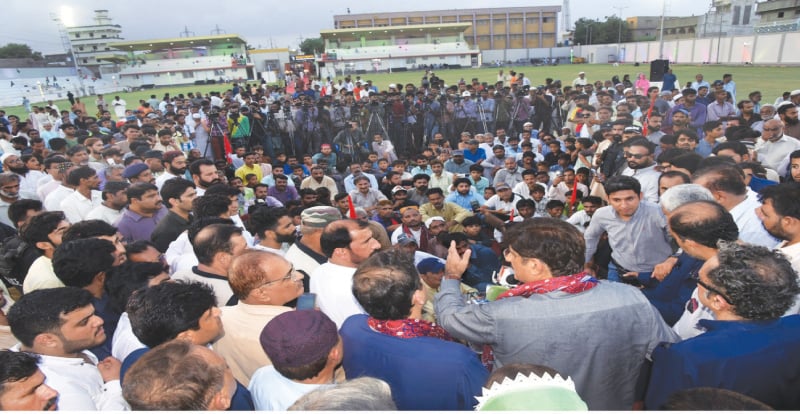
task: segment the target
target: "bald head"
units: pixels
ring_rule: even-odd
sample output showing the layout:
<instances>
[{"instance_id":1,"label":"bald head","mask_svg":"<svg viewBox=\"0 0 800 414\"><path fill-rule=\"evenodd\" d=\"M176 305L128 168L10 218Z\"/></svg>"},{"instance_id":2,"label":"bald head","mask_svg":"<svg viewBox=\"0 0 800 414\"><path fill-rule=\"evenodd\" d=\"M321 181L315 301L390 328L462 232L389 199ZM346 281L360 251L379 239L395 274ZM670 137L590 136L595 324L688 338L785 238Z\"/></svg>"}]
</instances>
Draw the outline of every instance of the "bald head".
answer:
<instances>
[{"instance_id":1,"label":"bald head","mask_svg":"<svg viewBox=\"0 0 800 414\"><path fill-rule=\"evenodd\" d=\"M703 246L716 249L718 241L736 241L738 237L738 228L731 214L721 205L713 201L702 200L689 202L673 210L669 220L670 229L679 241L680 245L682 241L691 240Z\"/></svg>"},{"instance_id":2,"label":"bald head","mask_svg":"<svg viewBox=\"0 0 800 414\"><path fill-rule=\"evenodd\" d=\"M228 272L228 281L235 295L244 302L248 302L253 291L266 283L270 280L270 274L275 274L274 269L282 269L286 267L291 267L290 263L282 257L273 253L261 251L247 251L233 260Z\"/></svg>"}]
</instances>

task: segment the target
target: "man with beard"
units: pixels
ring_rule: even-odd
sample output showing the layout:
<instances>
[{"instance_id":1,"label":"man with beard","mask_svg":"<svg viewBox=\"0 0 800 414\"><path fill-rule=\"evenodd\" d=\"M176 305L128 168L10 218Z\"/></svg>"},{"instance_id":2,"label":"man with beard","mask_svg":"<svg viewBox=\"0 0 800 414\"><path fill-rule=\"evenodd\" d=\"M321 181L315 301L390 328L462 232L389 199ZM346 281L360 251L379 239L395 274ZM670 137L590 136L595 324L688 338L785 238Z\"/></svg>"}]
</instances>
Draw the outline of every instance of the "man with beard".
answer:
<instances>
[{"instance_id":1,"label":"man with beard","mask_svg":"<svg viewBox=\"0 0 800 414\"><path fill-rule=\"evenodd\" d=\"M788 154L800 149L800 141L795 137L784 134L784 125L780 120L772 119L765 121L761 138L756 143L755 150L762 165L769 168L780 172L779 166L787 159Z\"/></svg>"},{"instance_id":2,"label":"man with beard","mask_svg":"<svg viewBox=\"0 0 800 414\"><path fill-rule=\"evenodd\" d=\"M251 249L265 251L283 256L290 245L296 241L294 222L285 208L276 207L258 206L255 211L250 214L248 229L259 237L259 243L253 246Z\"/></svg>"},{"instance_id":3,"label":"man with beard","mask_svg":"<svg viewBox=\"0 0 800 414\"><path fill-rule=\"evenodd\" d=\"M176 240L181 233L189 228L192 221L191 215L193 203L196 197L196 192L194 183L181 178L174 178L164 183L160 191L161 197L166 204L168 212L164 218L158 223L154 229L150 239L160 252L165 252L172 241Z\"/></svg>"},{"instance_id":4,"label":"man with beard","mask_svg":"<svg viewBox=\"0 0 800 414\"><path fill-rule=\"evenodd\" d=\"M567 168L562 175L557 176L549 190L547 197L550 200L557 200L567 203L567 198L566 193L572 190L575 185L574 182L576 178L575 171L571 168ZM587 186L579 182L577 184L577 190L585 195L589 194L589 190Z\"/></svg>"},{"instance_id":5,"label":"man with beard","mask_svg":"<svg viewBox=\"0 0 800 414\"><path fill-rule=\"evenodd\" d=\"M621 175L635 177L641 185L641 191L644 199L653 203L657 203L659 199L658 192L658 184L660 173L655 169L656 165L654 158L654 153L655 145L646 139L639 137L626 141L623 145L624 153L628 167L622 171Z\"/></svg>"},{"instance_id":6,"label":"man with beard","mask_svg":"<svg viewBox=\"0 0 800 414\"><path fill-rule=\"evenodd\" d=\"M421 215L417 207L409 207L402 210L401 217L402 225L396 228L391 235L391 241L393 245L397 245L400 237L404 235L416 242L420 250L427 252L430 250L429 243L431 237L423 223Z\"/></svg>"},{"instance_id":7,"label":"man with beard","mask_svg":"<svg viewBox=\"0 0 800 414\"><path fill-rule=\"evenodd\" d=\"M344 185L346 193L352 192L356 188L355 181L356 178L362 175L369 179L370 187L377 190L379 187L378 183L374 175L362 172L361 163L355 162L350 165L350 170L351 174L344 178Z\"/></svg>"},{"instance_id":8,"label":"man with beard","mask_svg":"<svg viewBox=\"0 0 800 414\"><path fill-rule=\"evenodd\" d=\"M40 171L31 171L24 163L19 156L12 154L5 154L0 158L2 161L4 171L13 173L18 176L20 185L19 192L20 197L22 198L39 199L36 193L37 187L37 182L46 175Z\"/></svg>"},{"instance_id":9,"label":"man with beard","mask_svg":"<svg viewBox=\"0 0 800 414\"><path fill-rule=\"evenodd\" d=\"M188 170L191 172L192 178L196 186L197 196L200 197L204 195L206 190L212 185L217 184L221 182L219 176L218 176L216 167L212 161L204 158L201 158L191 163Z\"/></svg>"},{"instance_id":10,"label":"man with beard","mask_svg":"<svg viewBox=\"0 0 800 414\"><path fill-rule=\"evenodd\" d=\"M103 320L95 314L91 293L83 289L72 287L45 289L24 295L9 311L8 320L13 334L22 342L12 350L35 354L41 357L39 367L47 379L47 384L61 393L58 402L59 408L65 410L95 411L102 410L128 410L128 405L123 398L119 379L121 362L111 356L101 361L87 349L102 344L106 339Z\"/></svg>"},{"instance_id":11,"label":"man with beard","mask_svg":"<svg viewBox=\"0 0 800 414\"><path fill-rule=\"evenodd\" d=\"M800 196L800 183L783 183L778 185L765 187L760 193L760 200L763 204L755 210L764 227L773 237L782 240L776 249L785 255L791 263L794 270L800 275L800 209L797 202ZM800 300L796 300L788 313L796 314L800 308Z\"/></svg>"},{"instance_id":12,"label":"man with beard","mask_svg":"<svg viewBox=\"0 0 800 414\"><path fill-rule=\"evenodd\" d=\"M123 181L109 181L103 188L101 195L103 200L101 204L93 208L86 216L85 220L101 220L109 224L112 224L118 221L122 214L122 209L128 204L127 193L127 189L130 184Z\"/></svg>"},{"instance_id":13,"label":"man with beard","mask_svg":"<svg viewBox=\"0 0 800 414\"><path fill-rule=\"evenodd\" d=\"M64 213L67 220L71 223L76 223L86 219L89 212L94 208L100 205L102 201L102 195L99 190L100 180L95 170L87 166L82 166L70 172L67 178L67 184L75 188L74 192L62 200L60 204L60 208Z\"/></svg>"},{"instance_id":14,"label":"man with beard","mask_svg":"<svg viewBox=\"0 0 800 414\"><path fill-rule=\"evenodd\" d=\"M779 117L784 126L784 132L789 136L797 138L800 138L800 122L798 119L798 107L790 104L780 104L777 111Z\"/></svg>"},{"instance_id":15,"label":"man with beard","mask_svg":"<svg viewBox=\"0 0 800 414\"><path fill-rule=\"evenodd\" d=\"M339 191L333 178L326 176L323 167L315 166L310 169L310 176L305 178L301 183L300 188L301 190L306 188L314 190L321 187L329 188L332 197Z\"/></svg>"},{"instance_id":16,"label":"man with beard","mask_svg":"<svg viewBox=\"0 0 800 414\"><path fill-rule=\"evenodd\" d=\"M646 121L647 123L647 134L646 138L651 142L657 146L660 144L660 139L666 134L661 130L663 118L660 112L652 112Z\"/></svg>"},{"instance_id":17,"label":"man with beard","mask_svg":"<svg viewBox=\"0 0 800 414\"><path fill-rule=\"evenodd\" d=\"M376 251L380 248L380 243L374 238L369 226L365 221L347 220L339 220L326 225L319 242L324 253L328 258L328 262L319 266L311 275L310 292L317 294L317 307L340 327L349 316L365 313L352 294L352 277L357 267Z\"/></svg>"},{"instance_id":18,"label":"man with beard","mask_svg":"<svg viewBox=\"0 0 800 414\"><path fill-rule=\"evenodd\" d=\"M413 176L413 181L414 187L407 192L407 196L408 200L412 201L420 205L421 205L427 202L427 197L425 194L428 188L430 180L430 176L425 173L419 173Z\"/></svg>"},{"instance_id":19,"label":"man with beard","mask_svg":"<svg viewBox=\"0 0 800 414\"><path fill-rule=\"evenodd\" d=\"M358 176L355 180L356 189L349 192L353 204L357 207L364 208L367 214L371 215L376 208L378 201L387 200L386 196L375 188L370 187L369 179L364 176Z\"/></svg>"},{"instance_id":20,"label":"man with beard","mask_svg":"<svg viewBox=\"0 0 800 414\"><path fill-rule=\"evenodd\" d=\"M167 214L167 210L163 207L163 203L157 187L153 184L145 183L137 183L132 185L127 191L129 206L123 213L117 224L118 231L123 236L123 240L129 243L138 240L150 240L153 232L159 221Z\"/></svg>"},{"instance_id":21,"label":"man with beard","mask_svg":"<svg viewBox=\"0 0 800 414\"><path fill-rule=\"evenodd\" d=\"M161 190L165 182L173 178L183 178L187 169L187 163L185 155L180 151L168 151L163 154L162 160L164 167L164 172L156 178L155 185Z\"/></svg>"},{"instance_id":22,"label":"man with beard","mask_svg":"<svg viewBox=\"0 0 800 414\"><path fill-rule=\"evenodd\" d=\"M46 377L38 367L39 357L28 353L3 350L0 354L0 410L7 411L44 411L57 410L58 392L45 384Z\"/></svg>"},{"instance_id":23,"label":"man with beard","mask_svg":"<svg viewBox=\"0 0 800 414\"><path fill-rule=\"evenodd\" d=\"M173 151L180 151L180 146L176 143L171 130L169 129L162 129L158 131L158 142L153 146L153 150L164 152Z\"/></svg>"},{"instance_id":24,"label":"man with beard","mask_svg":"<svg viewBox=\"0 0 800 414\"><path fill-rule=\"evenodd\" d=\"M19 199L20 177L13 173L0 173L0 222L14 228L16 224L12 222L8 215L8 210L11 204Z\"/></svg>"},{"instance_id":25,"label":"man with beard","mask_svg":"<svg viewBox=\"0 0 800 414\"><path fill-rule=\"evenodd\" d=\"M476 212L480 207L484 205L485 201L482 195L473 190L470 180L467 178L456 178L453 183L455 190L445 197L445 201L448 202L454 203L469 211Z\"/></svg>"}]
</instances>

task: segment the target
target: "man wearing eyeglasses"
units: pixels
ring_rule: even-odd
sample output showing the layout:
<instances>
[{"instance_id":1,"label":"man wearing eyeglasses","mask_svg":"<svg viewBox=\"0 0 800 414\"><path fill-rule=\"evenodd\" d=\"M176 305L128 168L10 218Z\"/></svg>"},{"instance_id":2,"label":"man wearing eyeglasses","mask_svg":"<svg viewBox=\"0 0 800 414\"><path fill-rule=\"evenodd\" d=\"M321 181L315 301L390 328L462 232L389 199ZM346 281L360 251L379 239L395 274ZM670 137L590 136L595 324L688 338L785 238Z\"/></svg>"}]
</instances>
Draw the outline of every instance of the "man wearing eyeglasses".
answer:
<instances>
[{"instance_id":1,"label":"man wearing eyeglasses","mask_svg":"<svg viewBox=\"0 0 800 414\"><path fill-rule=\"evenodd\" d=\"M641 185L641 189L644 199L653 203L658 203L658 181L661 173L656 170L657 165L654 158L655 145L643 137L638 136L624 142L623 146L624 156L627 162L627 167L622 171L622 175L636 178Z\"/></svg>"},{"instance_id":2,"label":"man wearing eyeglasses","mask_svg":"<svg viewBox=\"0 0 800 414\"><path fill-rule=\"evenodd\" d=\"M292 264L277 254L263 251L249 251L234 259L230 267L228 281L234 293L240 299L237 305L221 307L221 319L226 332L213 346L214 350L226 360L235 378L245 386L249 385L252 375L258 368L272 364L262 349L259 337L264 326L275 317L293 309L285 305L303 294L303 277Z\"/></svg>"},{"instance_id":3,"label":"man wearing eyeglasses","mask_svg":"<svg viewBox=\"0 0 800 414\"><path fill-rule=\"evenodd\" d=\"M675 344L657 347L652 354L653 368L645 403L647 409L658 410L677 391L698 387L720 388L738 392L758 400L777 410L794 409L800 405L800 346L800 315L781 317L791 306L800 290L795 272L784 256L767 248L745 244L723 243L720 248L699 270L697 296L700 302L710 310L715 320L702 320L698 322L707 332L694 338Z\"/></svg>"}]
</instances>

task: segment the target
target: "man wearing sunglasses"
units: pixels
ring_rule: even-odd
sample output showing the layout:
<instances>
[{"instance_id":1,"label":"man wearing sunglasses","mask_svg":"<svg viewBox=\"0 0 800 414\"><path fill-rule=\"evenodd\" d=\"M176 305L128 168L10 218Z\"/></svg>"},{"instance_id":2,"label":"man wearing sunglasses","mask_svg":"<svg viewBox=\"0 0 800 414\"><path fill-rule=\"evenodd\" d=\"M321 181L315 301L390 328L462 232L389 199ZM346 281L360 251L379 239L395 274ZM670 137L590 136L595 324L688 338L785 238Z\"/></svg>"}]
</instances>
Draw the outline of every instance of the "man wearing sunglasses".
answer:
<instances>
[{"instance_id":1,"label":"man wearing sunglasses","mask_svg":"<svg viewBox=\"0 0 800 414\"><path fill-rule=\"evenodd\" d=\"M645 138L638 136L628 140L623 143L623 153L627 163L627 167L623 170L622 175L636 178L641 183L641 191L644 199L654 203L658 203L658 181L660 176L660 172L656 171L656 164L654 157L655 145Z\"/></svg>"},{"instance_id":2,"label":"man wearing sunglasses","mask_svg":"<svg viewBox=\"0 0 800 414\"><path fill-rule=\"evenodd\" d=\"M781 317L791 306L800 290L795 273L785 256L769 248L732 242L721 244L720 249L699 269L697 295L699 301L711 311L715 320L702 320L698 323L706 329L706 333L679 343L659 346L652 352L653 368L645 403L647 409L660 409L669 396L678 391L698 387L721 388L741 393L764 403L777 410L793 409L800 406L800 395L796 392L800 384L800 315Z\"/></svg>"}]
</instances>

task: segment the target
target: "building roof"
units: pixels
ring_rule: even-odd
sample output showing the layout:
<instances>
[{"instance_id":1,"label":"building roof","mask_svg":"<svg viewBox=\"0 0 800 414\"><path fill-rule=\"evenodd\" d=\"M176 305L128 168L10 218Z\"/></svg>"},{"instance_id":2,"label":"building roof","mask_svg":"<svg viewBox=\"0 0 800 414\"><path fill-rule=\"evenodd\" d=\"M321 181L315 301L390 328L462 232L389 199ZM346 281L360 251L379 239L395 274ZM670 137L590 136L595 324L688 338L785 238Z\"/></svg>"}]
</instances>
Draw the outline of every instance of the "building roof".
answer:
<instances>
[{"instance_id":1,"label":"building roof","mask_svg":"<svg viewBox=\"0 0 800 414\"><path fill-rule=\"evenodd\" d=\"M375 35L388 36L403 33L405 36L413 33L425 33L429 32L440 33L444 32L455 34L463 32L467 30L472 26L472 22L463 22L459 23L424 24L395 26L369 27L322 30L320 32L321 37L334 39L338 37L350 35L352 36L373 34Z\"/></svg>"},{"instance_id":2,"label":"building roof","mask_svg":"<svg viewBox=\"0 0 800 414\"><path fill-rule=\"evenodd\" d=\"M334 15L334 21L363 19L375 16L386 17L409 16L416 16L425 15L429 16L440 15L445 15L449 16L455 14L466 15L470 14L505 13L536 12L561 12L561 5L544 5L542 6L502 7L490 8L453 9L447 10L432 10L400 12L380 12L353 14L344 14Z\"/></svg>"},{"instance_id":3,"label":"building roof","mask_svg":"<svg viewBox=\"0 0 800 414\"><path fill-rule=\"evenodd\" d=\"M184 48L204 46L213 44L232 43L237 43L246 44L245 40L237 34L222 34L218 35L200 36L174 38L154 39L126 42L113 42L108 44L108 46L122 50L129 51L158 50L173 48Z\"/></svg>"}]
</instances>

